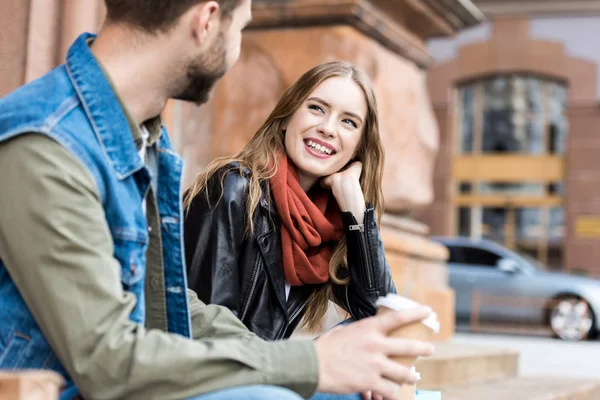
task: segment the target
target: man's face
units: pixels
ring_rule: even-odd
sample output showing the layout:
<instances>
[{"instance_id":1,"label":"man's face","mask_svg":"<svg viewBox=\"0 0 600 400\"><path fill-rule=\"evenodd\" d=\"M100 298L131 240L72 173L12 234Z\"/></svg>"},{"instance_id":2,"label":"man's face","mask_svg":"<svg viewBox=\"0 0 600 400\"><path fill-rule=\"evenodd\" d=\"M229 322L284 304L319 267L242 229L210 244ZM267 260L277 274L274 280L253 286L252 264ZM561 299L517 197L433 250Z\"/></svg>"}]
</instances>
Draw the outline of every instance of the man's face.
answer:
<instances>
[{"instance_id":1,"label":"man's face","mask_svg":"<svg viewBox=\"0 0 600 400\"><path fill-rule=\"evenodd\" d=\"M186 85L180 93L173 96L175 99L193 102L197 104L202 104L208 101L215 83L236 63L240 55L242 30L251 21L251 0L242 0L238 6L228 17L222 18L218 33L208 49L189 61L186 70Z\"/></svg>"}]
</instances>

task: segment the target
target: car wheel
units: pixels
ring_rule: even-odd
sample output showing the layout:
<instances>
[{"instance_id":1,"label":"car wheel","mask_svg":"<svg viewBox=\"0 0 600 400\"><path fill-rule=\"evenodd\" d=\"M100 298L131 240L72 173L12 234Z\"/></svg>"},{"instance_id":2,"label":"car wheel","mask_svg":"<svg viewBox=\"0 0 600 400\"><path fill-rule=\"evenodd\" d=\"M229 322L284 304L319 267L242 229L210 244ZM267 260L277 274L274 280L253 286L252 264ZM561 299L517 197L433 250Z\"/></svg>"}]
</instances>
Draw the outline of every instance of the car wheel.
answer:
<instances>
[{"instance_id":1,"label":"car wheel","mask_svg":"<svg viewBox=\"0 0 600 400\"><path fill-rule=\"evenodd\" d=\"M564 340L575 341L585 340L591 335L593 326L593 314L591 308L585 300L574 296L568 296L557 299L553 304L550 315L550 325L553 332L556 336Z\"/></svg>"}]
</instances>

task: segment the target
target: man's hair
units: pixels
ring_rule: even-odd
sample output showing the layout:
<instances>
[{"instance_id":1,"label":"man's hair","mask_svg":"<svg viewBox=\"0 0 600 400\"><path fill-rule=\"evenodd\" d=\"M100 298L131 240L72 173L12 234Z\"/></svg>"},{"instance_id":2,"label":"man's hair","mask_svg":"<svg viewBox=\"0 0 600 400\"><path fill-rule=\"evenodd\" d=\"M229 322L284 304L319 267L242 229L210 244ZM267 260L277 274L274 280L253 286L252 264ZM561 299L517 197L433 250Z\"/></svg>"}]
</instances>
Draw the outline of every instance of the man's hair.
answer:
<instances>
[{"instance_id":1,"label":"man's hair","mask_svg":"<svg viewBox=\"0 0 600 400\"><path fill-rule=\"evenodd\" d=\"M107 11L107 20L111 22L122 22L150 33L161 32L166 32L178 21L180 17L192 7L199 3L207 1L208 0L105 0ZM232 12L239 4L242 0L215 0L220 6L221 18L226 18L230 17Z\"/></svg>"}]
</instances>

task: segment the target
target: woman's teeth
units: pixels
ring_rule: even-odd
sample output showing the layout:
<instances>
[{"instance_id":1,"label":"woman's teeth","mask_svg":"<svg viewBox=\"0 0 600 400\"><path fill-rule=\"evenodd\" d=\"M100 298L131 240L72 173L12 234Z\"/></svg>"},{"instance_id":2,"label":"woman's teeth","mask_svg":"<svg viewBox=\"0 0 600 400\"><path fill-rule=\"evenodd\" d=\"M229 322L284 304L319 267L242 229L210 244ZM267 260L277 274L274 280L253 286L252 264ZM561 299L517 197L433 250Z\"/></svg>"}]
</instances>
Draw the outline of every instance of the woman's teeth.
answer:
<instances>
[{"instance_id":1,"label":"woman's teeth","mask_svg":"<svg viewBox=\"0 0 600 400\"><path fill-rule=\"evenodd\" d=\"M330 155L334 152L332 150L324 146L322 146L310 140L308 140L306 144L307 144L308 147L310 147L320 153L328 155Z\"/></svg>"}]
</instances>

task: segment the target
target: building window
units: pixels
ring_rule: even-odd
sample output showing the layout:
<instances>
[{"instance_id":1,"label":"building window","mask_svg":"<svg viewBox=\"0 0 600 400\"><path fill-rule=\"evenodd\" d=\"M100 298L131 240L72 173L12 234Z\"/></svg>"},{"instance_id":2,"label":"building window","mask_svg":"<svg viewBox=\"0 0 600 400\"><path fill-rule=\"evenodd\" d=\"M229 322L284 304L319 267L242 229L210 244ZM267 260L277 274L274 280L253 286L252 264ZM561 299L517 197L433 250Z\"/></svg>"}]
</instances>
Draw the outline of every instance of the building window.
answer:
<instances>
[{"instance_id":1,"label":"building window","mask_svg":"<svg viewBox=\"0 0 600 400\"><path fill-rule=\"evenodd\" d=\"M543 183L522 182L518 183L512 182L481 182L479 185L479 194L491 194L507 196L519 196L517 195L526 196L543 196L545 192L545 187Z\"/></svg>"},{"instance_id":2,"label":"building window","mask_svg":"<svg viewBox=\"0 0 600 400\"><path fill-rule=\"evenodd\" d=\"M504 75L479 80L464 84L458 87L461 110L460 117L460 129L459 154L486 153L509 153L537 155L548 154L563 154L565 150L565 143L568 126L565 114L566 100L566 88L564 83L534 76Z\"/></svg>"},{"instance_id":3,"label":"building window","mask_svg":"<svg viewBox=\"0 0 600 400\"><path fill-rule=\"evenodd\" d=\"M470 86L465 86L460 89L461 115L461 127L462 125L461 133L461 153L471 153L473 149L473 132L474 110L474 105L475 85L468 85Z\"/></svg>"},{"instance_id":4,"label":"building window","mask_svg":"<svg viewBox=\"0 0 600 400\"><path fill-rule=\"evenodd\" d=\"M464 83L457 87L459 117L457 121L456 151L458 160L468 160L470 167L467 172L463 167L454 185L456 212L456 231L459 235L496 241L510 248L527 252L545 264L560 265L560 256L564 237L565 223L562 203L566 190L556 173L547 177L542 173L520 174L518 168L508 163L515 162L525 165L531 160L540 172L546 168L555 172L558 161L564 158L568 128L566 113L567 89L564 82L533 75L519 74L493 76ZM506 178L512 174L496 174L497 169L505 168L521 178Z\"/></svg>"}]
</instances>

